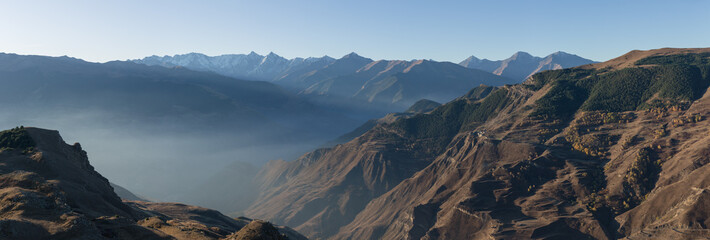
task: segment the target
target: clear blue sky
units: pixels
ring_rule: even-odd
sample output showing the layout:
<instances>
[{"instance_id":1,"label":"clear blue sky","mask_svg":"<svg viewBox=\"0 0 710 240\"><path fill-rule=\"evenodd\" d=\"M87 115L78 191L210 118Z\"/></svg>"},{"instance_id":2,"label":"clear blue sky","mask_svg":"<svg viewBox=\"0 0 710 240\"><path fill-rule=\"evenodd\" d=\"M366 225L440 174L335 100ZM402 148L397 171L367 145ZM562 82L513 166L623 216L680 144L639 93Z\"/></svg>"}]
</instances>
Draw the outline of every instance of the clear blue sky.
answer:
<instances>
[{"instance_id":1,"label":"clear blue sky","mask_svg":"<svg viewBox=\"0 0 710 240\"><path fill-rule=\"evenodd\" d=\"M698 0L676 1L529 1L419 1L415 0L337 1L330 0L250 1L202 1L124 0L120 1L86 0L38 1L26 0L18 1L0 0L0 52L57 56L67 55L93 61L125 60L152 55L170 55L197 51L210 55L256 52L262 54L272 51L287 58L329 55L337 58L352 51L374 59L429 59L458 62L471 55L491 59L503 59L520 50L541 56L559 50L577 54L598 61L607 60L634 49L648 49L664 47L710 47L710 1Z\"/></svg>"}]
</instances>

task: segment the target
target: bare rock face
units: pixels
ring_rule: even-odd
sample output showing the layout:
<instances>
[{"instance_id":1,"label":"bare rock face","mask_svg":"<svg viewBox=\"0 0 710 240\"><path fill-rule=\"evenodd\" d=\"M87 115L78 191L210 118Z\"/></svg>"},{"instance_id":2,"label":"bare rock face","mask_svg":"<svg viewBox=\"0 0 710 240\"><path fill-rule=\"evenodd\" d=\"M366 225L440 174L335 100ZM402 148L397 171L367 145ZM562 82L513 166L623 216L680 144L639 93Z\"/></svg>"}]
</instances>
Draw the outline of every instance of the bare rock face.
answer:
<instances>
[{"instance_id":1,"label":"bare rock face","mask_svg":"<svg viewBox=\"0 0 710 240\"><path fill-rule=\"evenodd\" d=\"M123 202L116 194L107 179L103 178L89 163L86 153L79 144L67 145L56 131L24 127L0 132L0 239L222 239L240 230L249 223L250 219L233 219L213 210L175 203L156 203L136 201ZM281 226L278 231L287 232L294 239L305 239L302 235Z\"/></svg>"},{"instance_id":2,"label":"bare rock face","mask_svg":"<svg viewBox=\"0 0 710 240\"><path fill-rule=\"evenodd\" d=\"M481 97L462 97L426 113L379 123L370 130L346 143L309 153L294 162L272 162L263 169L258 180L262 185L262 193L254 206L247 211L250 215L290 226L314 239L696 239L709 238L710 164L710 49L661 49L648 51L635 51L608 62L535 74L523 84L496 88Z\"/></svg>"},{"instance_id":3,"label":"bare rock face","mask_svg":"<svg viewBox=\"0 0 710 240\"><path fill-rule=\"evenodd\" d=\"M24 148L5 148L0 154L3 160L0 166L2 187L2 235L7 238L27 239L36 238L73 238L98 239L109 236L113 230L123 231L129 228L137 213L127 205L123 204L120 198L114 193L107 180L97 173L89 163L86 154L79 145L71 146L64 143L57 131L31 128L12 130L13 138L29 137L33 143ZM136 234L142 237L159 239L166 236L147 229L141 229ZM105 216L109 216L115 220L110 222L103 221Z\"/></svg>"}]
</instances>

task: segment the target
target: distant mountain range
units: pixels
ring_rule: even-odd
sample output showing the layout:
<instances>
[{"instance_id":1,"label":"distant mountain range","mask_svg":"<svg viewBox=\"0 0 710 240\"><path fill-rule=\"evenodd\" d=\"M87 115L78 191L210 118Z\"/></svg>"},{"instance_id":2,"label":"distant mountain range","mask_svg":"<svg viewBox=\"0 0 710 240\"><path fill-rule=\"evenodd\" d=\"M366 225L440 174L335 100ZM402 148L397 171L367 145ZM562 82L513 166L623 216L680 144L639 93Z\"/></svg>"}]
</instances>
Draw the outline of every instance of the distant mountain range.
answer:
<instances>
[{"instance_id":1,"label":"distant mountain range","mask_svg":"<svg viewBox=\"0 0 710 240\"><path fill-rule=\"evenodd\" d=\"M594 61L572 54L567 53L560 51L551 54L545 57L537 57L525 52L519 51L508 58L503 60L492 61L487 59L480 59L474 56L468 58L459 63L462 66L469 68L483 70L501 76L521 81L526 79L536 73L545 70L556 70L566 68L574 67L587 64L595 63Z\"/></svg>"},{"instance_id":2,"label":"distant mountain range","mask_svg":"<svg viewBox=\"0 0 710 240\"><path fill-rule=\"evenodd\" d=\"M336 60L327 56L316 58L301 58L287 59L271 52L265 56L252 52L248 54L229 54L212 57L197 53L193 53L170 56L152 56L137 60L133 60L133 62L149 65L155 65L167 67L175 67L179 66L200 71L210 71L224 75L241 79L268 81L275 81L293 73L308 72L322 68Z\"/></svg>"},{"instance_id":3,"label":"distant mountain range","mask_svg":"<svg viewBox=\"0 0 710 240\"><path fill-rule=\"evenodd\" d=\"M188 69L155 67L129 62L117 61L99 64L68 57L53 57L0 54L0 76L4 85L0 92L0 101L6 108L15 107L29 110L46 108L51 109L48 113L82 111L104 111L113 114L112 121L120 122L125 120L136 121L144 124L149 122L159 124L161 129L169 129L170 125L193 123L206 124L194 126L210 128L247 126L254 131L263 126L281 133L305 127L304 124L319 128L329 123L329 119L315 124L321 119L342 116L321 109L298 96L274 84L260 81L249 81L232 78L208 72L193 71ZM165 123L166 118L170 120L169 124Z\"/></svg>"},{"instance_id":4,"label":"distant mountain range","mask_svg":"<svg viewBox=\"0 0 710 240\"><path fill-rule=\"evenodd\" d=\"M440 102L446 102L481 84L497 86L516 83L521 81L499 76L482 70L463 67L454 63L423 60L404 61L396 60L392 61L384 60L376 61L351 53L337 60L327 56L319 58L302 58L286 59L273 53L263 56L253 52L249 54L236 54L211 57L196 53L162 57L154 56L132 61L138 63L171 67L184 67L201 71L210 71L224 75L252 80L266 80L293 89L300 94L321 99L326 98L321 102L350 102L355 101L367 104L374 104L378 107L386 106L387 112L403 110L417 101L425 98Z\"/></svg>"},{"instance_id":5,"label":"distant mountain range","mask_svg":"<svg viewBox=\"0 0 710 240\"><path fill-rule=\"evenodd\" d=\"M305 89L301 93L320 95L335 95L346 96L359 100L373 103L396 104L403 107L408 107L422 99L429 99L439 102L447 102L464 93L468 90L481 84L498 86L515 83L516 81L498 76L479 70L464 68L450 62L438 62L426 60L408 61L388 61L382 60L368 63L351 74L335 76L316 82Z\"/></svg>"},{"instance_id":6,"label":"distant mountain range","mask_svg":"<svg viewBox=\"0 0 710 240\"><path fill-rule=\"evenodd\" d=\"M252 52L248 54L230 54L215 56L208 56L198 53L193 53L170 56L152 56L131 61L148 65L156 65L168 67L184 67L201 71L210 71L224 75L243 79L269 81L288 86L294 86L300 89L306 89L321 81L370 69L361 69L374 61L351 52L340 59L335 59L330 56L287 59L271 52L265 56ZM576 55L559 51L543 57L533 56L526 52L520 51L503 60L494 60L482 59L472 56L460 62L459 65L473 69L477 69L519 81L523 80L535 73L546 70L553 70L574 67L596 62ZM394 72L400 72L407 68L407 64L419 61L384 61L377 61L379 65L387 66L387 73L381 73L379 77L390 75Z\"/></svg>"}]
</instances>

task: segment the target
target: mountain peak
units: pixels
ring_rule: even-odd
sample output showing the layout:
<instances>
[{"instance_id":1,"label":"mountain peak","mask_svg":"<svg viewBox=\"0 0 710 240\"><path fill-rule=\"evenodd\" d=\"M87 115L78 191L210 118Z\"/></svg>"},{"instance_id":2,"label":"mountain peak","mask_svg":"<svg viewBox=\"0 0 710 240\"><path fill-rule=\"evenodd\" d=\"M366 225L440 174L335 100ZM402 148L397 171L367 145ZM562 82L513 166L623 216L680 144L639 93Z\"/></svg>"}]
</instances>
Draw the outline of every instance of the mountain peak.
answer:
<instances>
[{"instance_id":1,"label":"mountain peak","mask_svg":"<svg viewBox=\"0 0 710 240\"><path fill-rule=\"evenodd\" d=\"M515 53L508 59L519 59L523 58L528 59L533 58L535 57L526 52L522 51L519 51Z\"/></svg>"},{"instance_id":2,"label":"mountain peak","mask_svg":"<svg viewBox=\"0 0 710 240\"><path fill-rule=\"evenodd\" d=\"M463 61L464 62L478 62L482 60L473 55L472 55L470 56Z\"/></svg>"},{"instance_id":3,"label":"mountain peak","mask_svg":"<svg viewBox=\"0 0 710 240\"><path fill-rule=\"evenodd\" d=\"M558 51L553 53L545 57L559 57L574 56L579 57L579 56L562 51Z\"/></svg>"},{"instance_id":4,"label":"mountain peak","mask_svg":"<svg viewBox=\"0 0 710 240\"><path fill-rule=\"evenodd\" d=\"M268 59L272 60L276 59L280 59L286 61L286 59L272 52L269 53L269 54L265 56L263 60L266 61Z\"/></svg>"},{"instance_id":5,"label":"mountain peak","mask_svg":"<svg viewBox=\"0 0 710 240\"><path fill-rule=\"evenodd\" d=\"M352 52L350 53L345 55L341 58L363 58L363 57L354 52Z\"/></svg>"},{"instance_id":6,"label":"mountain peak","mask_svg":"<svg viewBox=\"0 0 710 240\"><path fill-rule=\"evenodd\" d=\"M345 60L345 62L356 62L366 64L373 61L373 60L369 58L363 57L354 52L352 52L348 54L337 60L341 60L341 61Z\"/></svg>"},{"instance_id":7,"label":"mountain peak","mask_svg":"<svg viewBox=\"0 0 710 240\"><path fill-rule=\"evenodd\" d=\"M272 52L271 51L268 55L262 58L261 64L266 64L266 63L279 65L281 64L285 64L289 61L288 60ZM281 63L276 63L279 62Z\"/></svg>"},{"instance_id":8,"label":"mountain peak","mask_svg":"<svg viewBox=\"0 0 710 240\"><path fill-rule=\"evenodd\" d=\"M482 60L478 58L474 55L472 55L465 60Z\"/></svg>"},{"instance_id":9,"label":"mountain peak","mask_svg":"<svg viewBox=\"0 0 710 240\"><path fill-rule=\"evenodd\" d=\"M473 55L471 55L471 56L460 62L459 65L461 65L465 67L471 67L474 65L479 64L482 60L478 58Z\"/></svg>"}]
</instances>

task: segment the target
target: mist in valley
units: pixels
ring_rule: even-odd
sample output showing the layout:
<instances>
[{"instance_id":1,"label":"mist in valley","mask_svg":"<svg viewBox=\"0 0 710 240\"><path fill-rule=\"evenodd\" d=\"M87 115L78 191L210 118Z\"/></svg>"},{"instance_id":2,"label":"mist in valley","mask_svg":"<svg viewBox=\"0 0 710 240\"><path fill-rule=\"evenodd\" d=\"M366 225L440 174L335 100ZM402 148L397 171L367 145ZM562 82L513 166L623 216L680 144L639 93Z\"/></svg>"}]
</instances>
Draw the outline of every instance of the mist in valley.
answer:
<instances>
[{"instance_id":1,"label":"mist in valley","mask_svg":"<svg viewBox=\"0 0 710 240\"><path fill-rule=\"evenodd\" d=\"M256 175L263 164L270 160L280 159L290 161L330 140L326 133L317 138L294 140L270 141L263 136L276 136L284 134L261 128L257 131L246 128L227 128L217 129L168 120L158 123L137 121L128 121L132 116L120 115L106 111L85 111L25 109L9 109L13 114L0 116L0 127L5 130L18 126L29 126L57 130L68 144L79 142L87 153L90 161L97 171L112 182L126 188L137 195L150 201L180 202L217 209L227 214L236 214L250 203L257 193L251 183L251 179ZM330 135L334 137L342 132L334 130Z\"/></svg>"}]
</instances>

